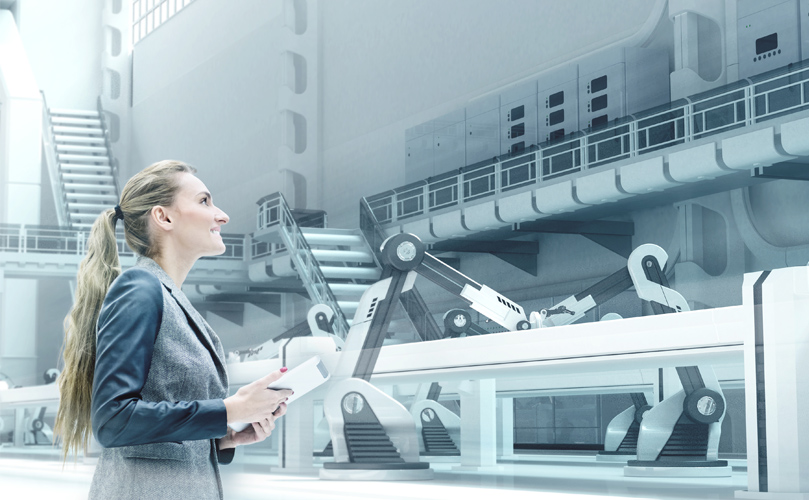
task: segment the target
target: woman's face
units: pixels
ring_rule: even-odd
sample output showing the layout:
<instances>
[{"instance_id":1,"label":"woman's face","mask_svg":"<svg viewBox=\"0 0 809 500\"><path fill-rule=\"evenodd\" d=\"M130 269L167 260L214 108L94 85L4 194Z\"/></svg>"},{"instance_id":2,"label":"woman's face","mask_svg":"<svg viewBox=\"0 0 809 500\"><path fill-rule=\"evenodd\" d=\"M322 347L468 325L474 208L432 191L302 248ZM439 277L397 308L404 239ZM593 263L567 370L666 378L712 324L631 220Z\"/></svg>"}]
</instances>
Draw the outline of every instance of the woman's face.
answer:
<instances>
[{"instance_id":1,"label":"woman's face","mask_svg":"<svg viewBox=\"0 0 809 500\"><path fill-rule=\"evenodd\" d=\"M185 255L195 258L222 254L226 249L220 234L220 228L230 220L226 213L215 206L210 193L204 183L191 173L179 173L178 178L179 187L173 205L167 209L173 228L171 237L174 241L174 246Z\"/></svg>"}]
</instances>

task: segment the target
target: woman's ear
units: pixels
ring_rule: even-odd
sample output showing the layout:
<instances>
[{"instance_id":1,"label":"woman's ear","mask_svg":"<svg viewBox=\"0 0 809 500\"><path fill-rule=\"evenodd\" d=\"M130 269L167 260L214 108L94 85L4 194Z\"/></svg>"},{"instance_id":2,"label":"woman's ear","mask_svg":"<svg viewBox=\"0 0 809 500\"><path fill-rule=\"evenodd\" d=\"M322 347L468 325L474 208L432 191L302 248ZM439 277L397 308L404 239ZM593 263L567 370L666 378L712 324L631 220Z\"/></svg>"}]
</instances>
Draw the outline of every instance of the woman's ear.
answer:
<instances>
[{"instance_id":1,"label":"woman's ear","mask_svg":"<svg viewBox=\"0 0 809 500\"><path fill-rule=\"evenodd\" d=\"M150 215L156 229L164 231L170 231L173 229L173 225L168 213L165 207L161 206L154 206L151 210Z\"/></svg>"}]
</instances>

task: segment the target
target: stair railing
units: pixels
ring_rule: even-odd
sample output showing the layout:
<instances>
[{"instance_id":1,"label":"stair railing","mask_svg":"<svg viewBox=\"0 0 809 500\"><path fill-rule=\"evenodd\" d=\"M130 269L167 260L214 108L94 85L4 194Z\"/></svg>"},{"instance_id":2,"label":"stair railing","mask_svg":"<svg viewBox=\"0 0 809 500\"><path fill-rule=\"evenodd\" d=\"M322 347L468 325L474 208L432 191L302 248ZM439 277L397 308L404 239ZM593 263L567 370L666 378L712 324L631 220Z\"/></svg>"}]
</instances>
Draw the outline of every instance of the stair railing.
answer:
<instances>
[{"instance_id":1,"label":"stair railing","mask_svg":"<svg viewBox=\"0 0 809 500\"><path fill-rule=\"evenodd\" d=\"M109 135L109 128L107 127L104 110L103 111L101 96L97 97L97 108L101 125L108 157L110 163L113 182L116 193L116 197L120 196L119 181L119 166L117 158L115 158L112 151L111 142Z\"/></svg>"},{"instance_id":2,"label":"stair railing","mask_svg":"<svg viewBox=\"0 0 809 500\"><path fill-rule=\"evenodd\" d=\"M259 229L271 227L275 224L279 224L279 232L308 294L313 302L328 305L334 312L333 331L339 338L346 339L349 330L349 326L345 316L329 286L327 281L303 234L290 209L281 193L275 193L265 198L259 209Z\"/></svg>"},{"instance_id":3,"label":"stair railing","mask_svg":"<svg viewBox=\"0 0 809 500\"><path fill-rule=\"evenodd\" d=\"M42 135L44 159L46 163L54 199L54 203L57 215L58 225L65 227L70 226L70 221L68 216L67 201L59 170L59 165L56 153L56 146L52 126L51 118L45 96L44 91L39 91L42 95L43 117Z\"/></svg>"}]
</instances>

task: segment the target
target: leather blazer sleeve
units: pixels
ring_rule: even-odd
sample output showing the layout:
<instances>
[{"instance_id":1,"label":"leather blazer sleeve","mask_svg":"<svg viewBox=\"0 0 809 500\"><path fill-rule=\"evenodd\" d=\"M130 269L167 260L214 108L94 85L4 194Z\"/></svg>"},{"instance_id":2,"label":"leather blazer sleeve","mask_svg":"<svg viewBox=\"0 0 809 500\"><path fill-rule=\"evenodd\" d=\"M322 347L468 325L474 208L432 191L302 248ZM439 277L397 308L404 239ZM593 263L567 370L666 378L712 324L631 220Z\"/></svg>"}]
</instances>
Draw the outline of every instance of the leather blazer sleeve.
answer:
<instances>
[{"instance_id":1,"label":"leather blazer sleeve","mask_svg":"<svg viewBox=\"0 0 809 500\"><path fill-rule=\"evenodd\" d=\"M168 401L150 402L142 400L141 395L150 367L156 337L160 329L163 312L162 284L154 275L145 270L133 268L120 276L110 287L99 315L95 369L92 400L92 428L97 441L104 447L114 447L161 442L220 438L227 433L227 414L223 399L172 402Z\"/></svg>"}]
</instances>

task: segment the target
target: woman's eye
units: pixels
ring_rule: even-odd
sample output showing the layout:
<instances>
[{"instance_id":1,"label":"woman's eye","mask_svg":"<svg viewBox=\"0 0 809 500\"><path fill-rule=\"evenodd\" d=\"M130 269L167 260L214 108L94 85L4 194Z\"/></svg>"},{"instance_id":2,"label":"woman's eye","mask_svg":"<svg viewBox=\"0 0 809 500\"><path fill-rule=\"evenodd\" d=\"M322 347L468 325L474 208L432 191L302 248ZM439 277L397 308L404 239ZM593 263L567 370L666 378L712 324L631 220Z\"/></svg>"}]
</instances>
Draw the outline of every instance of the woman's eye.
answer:
<instances>
[{"instance_id":1,"label":"woman's eye","mask_svg":"<svg viewBox=\"0 0 809 500\"><path fill-rule=\"evenodd\" d=\"M201 200L201 204L202 203L206 205L208 204L208 200L207 197L205 197Z\"/></svg>"}]
</instances>

